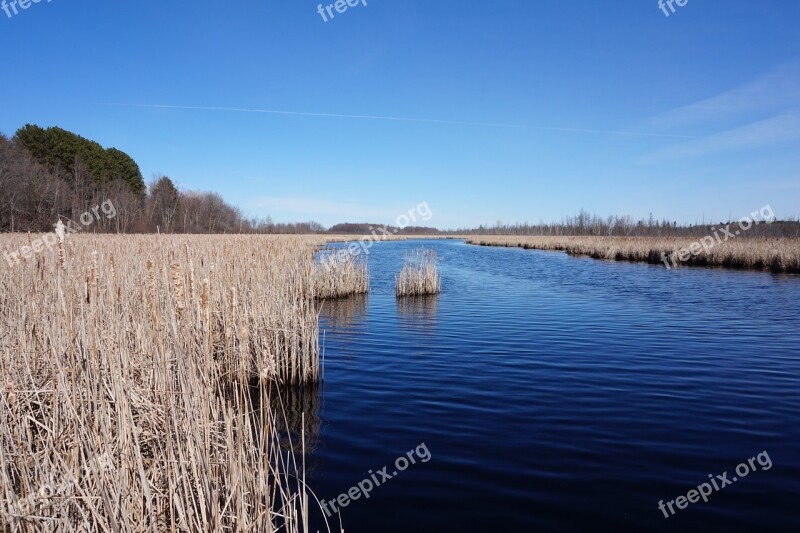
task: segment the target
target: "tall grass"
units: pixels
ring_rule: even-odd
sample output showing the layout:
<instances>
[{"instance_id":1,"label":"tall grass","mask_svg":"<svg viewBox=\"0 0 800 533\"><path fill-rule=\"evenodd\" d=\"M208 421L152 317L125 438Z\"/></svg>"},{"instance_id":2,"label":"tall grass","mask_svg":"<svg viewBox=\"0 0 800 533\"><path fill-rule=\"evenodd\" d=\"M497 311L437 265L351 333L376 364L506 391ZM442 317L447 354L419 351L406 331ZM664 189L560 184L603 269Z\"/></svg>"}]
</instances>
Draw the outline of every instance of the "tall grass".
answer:
<instances>
[{"instance_id":1,"label":"tall grass","mask_svg":"<svg viewBox=\"0 0 800 533\"><path fill-rule=\"evenodd\" d=\"M342 298L356 294L366 294L370 288L368 267L365 260L355 255L348 253L340 253L335 249L325 249L319 253L318 259L315 263L313 281L315 299L331 299Z\"/></svg>"},{"instance_id":2,"label":"tall grass","mask_svg":"<svg viewBox=\"0 0 800 533\"><path fill-rule=\"evenodd\" d=\"M274 402L276 387L312 387L321 380L317 314L313 299L314 252L321 238L270 238L254 236L69 236L63 246L13 266L0 265L0 522L2 531L280 531L290 533L307 531L308 515L315 506L304 489L304 465L294 450L305 446L296 442L286 450L285 439L307 434L303 430L284 431L287 424L296 429L297 418L286 419ZM28 245L29 237L0 235L0 249Z\"/></svg>"},{"instance_id":3,"label":"tall grass","mask_svg":"<svg viewBox=\"0 0 800 533\"><path fill-rule=\"evenodd\" d=\"M396 279L396 293L398 297L431 295L441 293L441 281L436 262L436 255L434 251L420 249L405 255L403 268Z\"/></svg>"},{"instance_id":4,"label":"tall grass","mask_svg":"<svg viewBox=\"0 0 800 533\"><path fill-rule=\"evenodd\" d=\"M518 247L532 249L564 251L572 255L581 255L601 259L655 263L664 263L663 255L668 256L682 249L688 249L696 240L691 238L655 237L541 237L481 236L467 239L467 243L486 246ZM778 238L742 237L716 243L709 251L702 250L683 261L677 261L678 266L704 266L792 273L800 273L800 239ZM675 267L674 262L669 262L670 268Z\"/></svg>"}]
</instances>

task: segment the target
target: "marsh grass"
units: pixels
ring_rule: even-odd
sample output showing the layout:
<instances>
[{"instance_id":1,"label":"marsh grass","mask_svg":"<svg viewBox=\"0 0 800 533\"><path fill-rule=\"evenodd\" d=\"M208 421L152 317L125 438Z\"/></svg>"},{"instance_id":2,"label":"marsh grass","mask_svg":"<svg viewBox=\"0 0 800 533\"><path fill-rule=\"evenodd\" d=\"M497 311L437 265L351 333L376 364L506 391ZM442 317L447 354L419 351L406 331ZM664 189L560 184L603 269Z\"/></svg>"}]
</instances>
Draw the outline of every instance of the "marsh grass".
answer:
<instances>
[{"instance_id":1,"label":"marsh grass","mask_svg":"<svg viewBox=\"0 0 800 533\"><path fill-rule=\"evenodd\" d=\"M405 255L403 268L396 279L396 293L397 297L414 296L434 295L441 293L441 281L437 266L437 260L435 251L420 249Z\"/></svg>"},{"instance_id":2,"label":"marsh grass","mask_svg":"<svg viewBox=\"0 0 800 533\"><path fill-rule=\"evenodd\" d=\"M662 254L670 255L682 249L688 249L696 239L688 238L626 237L544 237L481 236L466 239L468 244L560 251L564 251L571 255L591 257L597 259L663 264ZM748 237L719 242L710 250L691 255L684 261L677 261L678 265L717 267L791 273L800 273L800 239Z\"/></svg>"},{"instance_id":3,"label":"marsh grass","mask_svg":"<svg viewBox=\"0 0 800 533\"><path fill-rule=\"evenodd\" d=\"M314 250L323 242L320 238L270 238L254 236L81 236L70 236L62 246L17 265L0 267L0 522L2 531L279 531L290 533L305 531L315 502L306 490L304 456L291 451L304 449L309 423L312 435L317 422L281 412L275 388L314 386L321 381L317 313L313 299ZM25 235L0 236L0 248L17 248L27 242Z\"/></svg>"},{"instance_id":4,"label":"marsh grass","mask_svg":"<svg viewBox=\"0 0 800 533\"><path fill-rule=\"evenodd\" d=\"M341 253L336 249L323 249L319 254L318 259L314 265L313 283L314 289L314 298L319 299L331 299L344 298L352 295L365 294L369 292L370 284L368 266L364 258L348 253Z\"/></svg>"}]
</instances>

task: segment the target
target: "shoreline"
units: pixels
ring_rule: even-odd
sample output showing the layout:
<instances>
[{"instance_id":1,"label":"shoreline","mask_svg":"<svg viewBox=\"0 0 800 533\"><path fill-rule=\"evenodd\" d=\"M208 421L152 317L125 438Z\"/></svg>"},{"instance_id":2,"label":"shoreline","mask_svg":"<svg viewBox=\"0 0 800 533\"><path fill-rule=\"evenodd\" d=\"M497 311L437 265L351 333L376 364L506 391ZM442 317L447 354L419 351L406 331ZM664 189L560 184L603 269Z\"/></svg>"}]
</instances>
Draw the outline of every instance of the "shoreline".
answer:
<instances>
[{"instance_id":1,"label":"shoreline","mask_svg":"<svg viewBox=\"0 0 800 533\"><path fill-rule=\"evenodd\" d=\"M491 247L513 247L546 251L560 251L576 257L584 256L597 259L655 264L664 264L667 269L683 267L705 267L775 273L800 274L800 240L789 238L750 238L724 242L707 251L701 250L680 261L673 260L680 249L687 249L695 242L692 238L670 237L562 237L540 236L521 237L501 236L474 236L465 239L466 244Z\"/></svg>"}]
</instances>

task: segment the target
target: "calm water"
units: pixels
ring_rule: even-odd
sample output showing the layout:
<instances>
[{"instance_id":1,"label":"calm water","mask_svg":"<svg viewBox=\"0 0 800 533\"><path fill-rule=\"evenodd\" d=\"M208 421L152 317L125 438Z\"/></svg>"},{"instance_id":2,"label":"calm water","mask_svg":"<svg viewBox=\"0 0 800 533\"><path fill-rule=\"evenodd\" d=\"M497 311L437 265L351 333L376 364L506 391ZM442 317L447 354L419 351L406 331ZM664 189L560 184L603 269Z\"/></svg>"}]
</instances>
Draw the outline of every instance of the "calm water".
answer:
<instances>
[{"instance_id":1,"label":"calm water","mask_svg":"<svg viewBox=\"0 0 800 533\"><path fill-rule=\"evenodd\" d=\"M346 533L590 531L600 528L621 531L792 531L800 524L798 497L800 493L800 277L700 269L667 270L663 267L572 258L558 253L467 246L459 241L425 241L424 246L437 249L445 292L435 299L397 302L392 289L404 252L422 244L417 241L377 244L369 257L373 290L367 297L326 304L323 314L326 381L321 392L298 407L310 417L309 448L310 485L319 497L329 501L386 465L392 474L395 458L425 442L432 459L414 465L344 509L342 517ZM755 461L756 471L666 519L658 507L659 500L671 501L725 470L731 480L738 464L766 450L774 466L766 471Z\"/></svg>"}]
</instances>

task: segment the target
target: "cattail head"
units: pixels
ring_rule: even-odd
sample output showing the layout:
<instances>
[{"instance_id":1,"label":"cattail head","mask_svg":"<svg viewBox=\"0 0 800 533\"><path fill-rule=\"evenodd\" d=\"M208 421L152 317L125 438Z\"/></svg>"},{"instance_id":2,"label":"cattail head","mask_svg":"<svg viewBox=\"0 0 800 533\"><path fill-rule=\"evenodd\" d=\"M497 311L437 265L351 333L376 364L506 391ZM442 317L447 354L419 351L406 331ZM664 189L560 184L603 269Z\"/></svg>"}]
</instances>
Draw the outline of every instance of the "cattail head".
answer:
<instances>
[{"instance_id":1,"label":"cattail head","mask_svg":"<svg viewBox=\"0 0 800 533\"><path fill-rule=\"evenodd\" d=\"M9 406L13 408L16 404L16 395L14 391L14 384L9 380L7 380L4 388Z\"/></svg>"},{"instance_id":2,"label":"cattail head","mask_svg":"<svg viewBox=\"0 0 800 533\"><path fill-rule=\"evenodd\" d=\"M209 306L210 290L210 282L208 278L204 278L202 282L201 301L201 306L203 321L206 326L208 326L210 319L210 310Z\"/></svg>"},{"instance_id":3,"label":"cattail head","mask_svg":"<svg viewBox=\"0 0 800 533\"><path fill-rule=\"evenodd\" d=\"M89 279L89 284L92 288L96 289L98 280L98 253L96 250L92 252L92 259L90 268Z\"/></svg>"},{"instance_id":4,"label":"cattail head","mask_svg":"<svg viewBox=\"0 0 800 533\"><path fill-rule=\"evenodd\" d=\"M66 252L63 240L58 242L58 265L60 269L65 270L66 268Z\"/></svg>"},{"instance_id":5,"label":"cattail head","mask_svg":"<svg viewBox=\"0 0 800 533\"><path fill-rule=\"evenodd\" d=\"M154 329L157 329L159 324L158 315L156 308L157 304L157 296L155 274L153 261L151 259L147 259L146 265L147 271L147 282L151 308L151 322Z\"/></svg>"},{"instance_id":6,"label":"cattail head","mask_svg":"<svg viewBox=\"0 0 800 533\"><path fill-rule=\"evenodd\" d=\"M155 279L154 264L151 259L147 259L146 265L147 271L148 288L152 304L155 304L157 295Z\"/></svg>"},{"instance_id":7,"label":"cattail head","mask_svg":"<svg viewBox=\"0 0 800 533\"><path fill-rule=\"evenodd\" d=\"M195 284L194 268L193 262L189 259L189 302L191 306L194 302ZM188 249L187 252L188 255Z\"/></svg>"},{"instance_id":8,"label":"cattail head","mask_svg":"<svg viewBox=\"0 0 800 533\"><path fill-rule=\"evenodd\" d=\"M247 340L249 336L249 331L247 327L243 325L242 325L238 328L238 332L239 340L243 342Z\"/></svg>"},{"instance_id":9,"label":"cattail head","mask_svg":"<svg viewBox=\"0 0 800 533\"><path fill-rule=\"evenodd\" d=\"M228 318L232 324L236 322L236 313L237 303L236 288L232 286L229 290L229 314Z\"/></svg>"},{"instance_id":10,"label":"cattail head","mask_svg":"<svg viewBox=\"0 0 800 533\"><path fill-rule=\"evenodd\" d=\"M57 223L53 226L55 226L55 232L59 240L59 241L63 243L66 235L66 226L62 223L63 222L59 219Z\"/></svg>"},{"instance_id":11,"label":"cattail head","mask_svg":"<svg viewBox=\"0 0 800 533\"><path fill-rule=\"evenodd\" d=\"M177 313L179 318L182 316L185 305L185 294L183 282L183 276L180 267L177 263L173 263L170 267L173 293L176 303Z\"/></svg>"}]
</instances>

